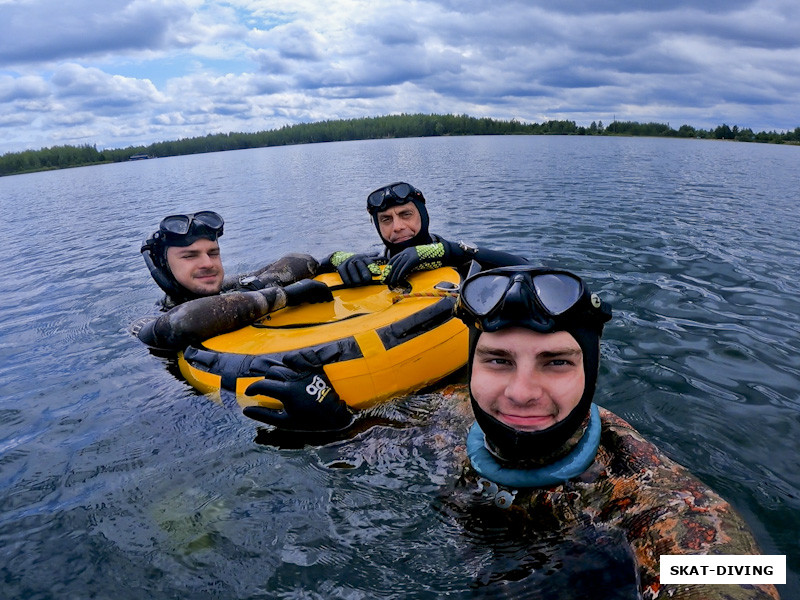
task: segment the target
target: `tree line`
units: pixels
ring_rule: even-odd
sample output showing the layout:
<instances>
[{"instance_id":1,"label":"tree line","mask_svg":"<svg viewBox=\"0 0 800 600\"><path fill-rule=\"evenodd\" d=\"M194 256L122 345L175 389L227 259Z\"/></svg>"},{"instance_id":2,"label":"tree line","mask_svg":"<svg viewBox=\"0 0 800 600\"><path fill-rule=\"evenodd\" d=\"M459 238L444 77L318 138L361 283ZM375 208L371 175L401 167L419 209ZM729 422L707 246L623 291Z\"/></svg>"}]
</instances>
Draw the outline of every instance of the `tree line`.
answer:
<instances>
[{"instance_id":1,"label":"tree line","mask_svg":"<svg viewBox=\"0 0 800 600\"><path fill-rule=\"evenodd\" d=\"M0 176L29 172L131 160L131 158L153 158L262 147L327 142L372 139L467 135L590 135L667 137L730 140L745 142L800 144L800 127L784 133L772 132L755 133L749 128L730 127L724 124L712 130L696 129L688 125L682 125L676 130L668 124L615 121L605 126L602 121L592 122L589 127L577 126L573 120L552 120L540 124L472 117L466 115L402 114L395 115L288 125L277 129L252 133L230 132L124 148L99 150L93 145L71 146L67 145L5 154L0 157Z\"/></svg>"}]
</instances>

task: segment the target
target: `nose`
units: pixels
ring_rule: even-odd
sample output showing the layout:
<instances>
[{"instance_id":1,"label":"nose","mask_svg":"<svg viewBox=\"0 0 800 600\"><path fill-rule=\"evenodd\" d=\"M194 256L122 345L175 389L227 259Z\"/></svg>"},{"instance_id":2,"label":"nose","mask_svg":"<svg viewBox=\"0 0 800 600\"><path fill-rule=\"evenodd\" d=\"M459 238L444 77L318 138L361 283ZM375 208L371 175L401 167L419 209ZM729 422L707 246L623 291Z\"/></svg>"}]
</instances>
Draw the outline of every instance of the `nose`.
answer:
<instances>
[{"instance_id":1,"label":"nose","mask_svg":"<svg viewBox=\"0 0 800 600\"><path fill-rule=\"evenodd\" d=\"M543 388L535 372L531 369L523 369L517 368L510 376L505 389L505 394L511 403L519 406L523 406L538 402L542 398Z\"/></svg>"},{"instance_id":2,"label":"nose","mask_svg":"<svg viewBox=\"0 0 800 600\"><path fill-rule=\"evenodd\" d=\"M207 253L200 254L200 267L205 269L212 268L215 263L215 258L211 256L211 255Z\"/></svg>"}]
</instances>

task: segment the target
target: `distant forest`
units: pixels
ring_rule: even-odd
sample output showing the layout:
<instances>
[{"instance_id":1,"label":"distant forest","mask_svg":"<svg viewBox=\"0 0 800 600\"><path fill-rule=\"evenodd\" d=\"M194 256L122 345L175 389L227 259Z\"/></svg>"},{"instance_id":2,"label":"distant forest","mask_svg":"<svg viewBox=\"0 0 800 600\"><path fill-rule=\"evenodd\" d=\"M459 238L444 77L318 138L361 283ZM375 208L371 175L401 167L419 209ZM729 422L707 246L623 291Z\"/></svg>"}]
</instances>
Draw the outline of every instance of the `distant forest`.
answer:
<instances>
[{"instance_id":1,"label":"distant forest","mask_svg":"<svg viewBox=\"0 0 800 600\"><path fill-rule=\"evenodd\" d=\"M95 146L60 146L0 155L0 176L37 171L142 159L262 147L354 140L465 135L590 135L667 137L727 140L746 142L800 144L800 127L786 133L770 132L755 133L750 129L721 125L712 130L696 129L686 124L675 130L667 124L618 121L605 125L601 121L593 122L589 127L577 126L574 121L553 120L540 124L527 124L514 120L507 121L488 118L450 115L403 114L399 115L342 120L335 120L285 126L278 129L253 133L224 133L117 149L97 150Z\"/></svg>"}]
</instances>

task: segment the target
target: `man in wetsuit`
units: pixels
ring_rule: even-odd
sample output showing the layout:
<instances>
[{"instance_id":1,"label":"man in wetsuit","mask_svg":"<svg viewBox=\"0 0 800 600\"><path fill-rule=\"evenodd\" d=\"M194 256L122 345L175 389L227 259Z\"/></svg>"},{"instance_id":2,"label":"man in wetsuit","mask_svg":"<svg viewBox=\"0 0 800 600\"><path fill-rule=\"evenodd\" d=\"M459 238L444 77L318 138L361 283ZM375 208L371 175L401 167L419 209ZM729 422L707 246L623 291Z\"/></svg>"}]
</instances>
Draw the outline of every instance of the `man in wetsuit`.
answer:
<instances>
[{"instance_id":1,"label":"man in wetsuit","mask_svg":"<svg viewBox=\"0 0 800 600\"><path fill-rule=\"evenodd\" d=\"M153 278L166 295L161 302L163 316L141 318L131 326L132 333L151 348L167 350L180 350L191 344L244 326L279 308L310 302L330 301L333 297L325 284L309 279L315 275L317 263L311 256L303 254L289 254L256 272L225 280L218 240L223 234L224 222L220 215L212 211L203 211L192 214L171 215L162 220L158 229L144 243L141 252Z\"/></svg>"},{"instance_id":2,"label":"man in wetsuit","mask_svg":"<svg viewBox=\"0 0 800 600\"><path fill-rule=\"evenodd\" d=\"M338 271L345 285L354 286L371 284L374 276L381 276L380 281L391 287L399 286L411 272L449 266L460 270L464 276L469 264L475 261L484 267L520 264L527 260L509 253L476 247L463 242L453 243L429 232L429 219L423 194L408 183L398 182L377 189L367 196L367 209L385 248L382 255L375 255L334 252L320 264L320 271ZM252 384L245 392L249 395L263 394L281 400L284 406L281 410L258 406L245 407L244 415L288 431L329 432L345 430L354 422L355 415L339 397L323 370L323 365L336 358L309 349L285 354L282 365L276 365L267 370L265 379ZM378 262L387 263L382 273Z\"/></svg>"},{"instance_id":3,"label":"man in wetsuit","mask_svg":"<svg viewBox=\"0 0 800 600\"><path fill-rule=\"evenodd\" d=\"M462 270L462 276L473 259L486 268L526 263L526 259L509 253L482 248L463 242L451 242L429 232L429 218L424 197L421 191L406 182L398 182L377 189L367 196L367 209L384 246L383 254L377 255L336 252L322 261L321 270L330 271L337 270L346 285L352 286L370 284L375 276L381 276L381 281L392 287L397 287L411 272L449 266ZM379 261L387 264L382 273L378 265Z\"/></svg>"},{"instance_id":4,"label":"man in wetsuit","mask_svg":"<svg viewBox=\"0 0 800 600\"><path fill-rule=\"evenodd\" d=\"M475 420L467 438L467 466L463 499L465 506L474 505L491 494L493 526L504 526L531 541L542 539L574 539L590 529L601 532L604 540L619 536L631 557L631 580L643 598L719 599L724 598L778 598L773 585L670 585L659 582L659 555L760 554L751 532L727 502L646 440L624 420L593 404L604 324L611 318L611 309L576 276L568 272L520 266L494 269L471 276L463 283L454 313L470 330L468 391Z\"/></svg>"}]
</instances>

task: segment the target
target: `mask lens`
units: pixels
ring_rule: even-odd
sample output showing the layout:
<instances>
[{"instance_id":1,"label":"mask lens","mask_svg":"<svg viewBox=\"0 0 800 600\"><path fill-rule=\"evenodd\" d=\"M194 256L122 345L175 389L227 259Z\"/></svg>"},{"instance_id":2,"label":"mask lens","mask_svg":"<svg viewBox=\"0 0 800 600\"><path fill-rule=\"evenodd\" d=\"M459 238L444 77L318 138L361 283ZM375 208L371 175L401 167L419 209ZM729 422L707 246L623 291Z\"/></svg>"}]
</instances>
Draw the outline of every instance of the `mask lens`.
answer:
<instances>
[{"instance_id":1,"label":"mask lens","mask_svg":"<svg viewBox=\"0 0 800 600\"><path fill-rule=\"evenodd\" d=\"M465 303L478 316L485 316L498 304L503 297L508 287L509 279L506 275L488 275L481 277L477 277L471 281L462 289L461 294Z\"/></svg>"},{"instance_id":2,"label":"mask lens","mask_svg":"<svg viewBox=\"0 0 800 600\"><path fill-rule=\"evenodd\" d=\"M191 217L184 215L173 215L164 218L160 225L160 229L165 232L177 235L185 235L188 233L191 221Z\"/></svg>"},{"instance_id":3,"label":"mask lens","mask_svg":"<svg viewBox=\"0 0 800 600\"><path fill-rule=\"evenodd\" d=\"M202 211L194 214L194 221L204 225L213 230L219 230L225 224L222 218L218 213L211 211Z\"/></svg>"},{"instance_id":4,"label":"mask lens","mask_svg":"<svg viewBox=\"0 0 800 600\"><path fill-rule=\"evenodd\" d=\"M412 190L411 186L405 183L401 183L391 188L391 190L398 198L403 199L407 198L411 194Z\"/></svg>"},{"instance_id":5,"label":"mask lens","mask_svg":"<svg viewBox=\"0 0 800 600\"><path fill-rule=\"evenodd\" d=\"M385 191L382 187L382 189L372 192L368 197L368 204L374 208L380 207L383 201Z\"/></svg>"},{"instance_id":6,"label":"mask lens","mask_svg":"<svg viewBox=\"0 0 800 600\"><path fill-rule=\"evenodd\" d=\"M164 218L160 225L160 230L165 234L170 234L176 236L185 236L190 234L197 235L206 235L210 234L216 236L221 235L224 222L222 218L218 213L211 211L202 211L195 214L181 215L172 215Z\"/></svg>"},{"instance_id":7,"label":"mask lens","mask_svg":"<svg viewBox=\"0 0 800 600\"><path fill-rule=\"evenodd\" d=\"M553 315L559 315L571 308L579 299L581 295L581 287L579 281L565 274L552 274L547 274L537 275L533 277L533 283L538 297L542 305Z\"/></svg>"}]
</instances>

